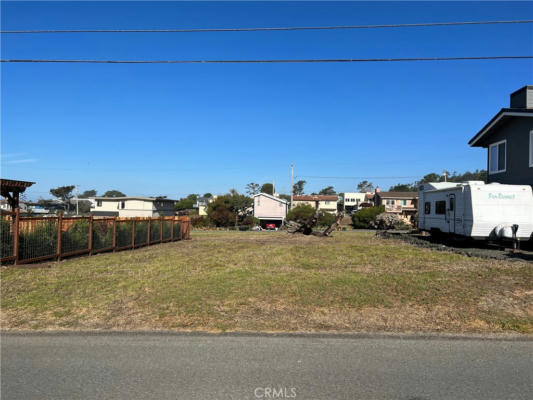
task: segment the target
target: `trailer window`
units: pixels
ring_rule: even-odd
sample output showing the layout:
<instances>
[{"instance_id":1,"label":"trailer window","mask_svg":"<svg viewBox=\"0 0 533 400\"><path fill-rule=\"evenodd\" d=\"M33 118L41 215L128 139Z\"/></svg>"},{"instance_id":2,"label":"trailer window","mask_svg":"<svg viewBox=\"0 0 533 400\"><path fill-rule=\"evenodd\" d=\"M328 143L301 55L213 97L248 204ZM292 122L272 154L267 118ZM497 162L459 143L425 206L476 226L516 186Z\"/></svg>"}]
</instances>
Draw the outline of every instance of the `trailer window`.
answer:
<instances>
[{"instance_id":1,"label":"trailer window","mask_svg":"<svg viewBox=\"0 0 533 400\"><path fill-rule=\"evenodd\" d=\"M425 202L424 204L424 208L425 214L430 214L431 212L431 203L429 202Z\"/></svg>"},{"instance_id":2,"label":"trailer window","mask_svg":"<svg viewBox=\"0 0 533 400\"><path fill-rule=\"evenodd\" d=\"M446 201L436 201L435 206L435 213L438 214L445 214L446 212Z\"/></svg>"},{"instance_id":3,"label":"trailer window","mask_svg":"<svg viewBox=\"0 0 533 400\"><path fill-rule=\"evenodd\" d=\"M453 211L454 209L454 197L450 197L450 211Z\"/></svg>"}]
</instances>

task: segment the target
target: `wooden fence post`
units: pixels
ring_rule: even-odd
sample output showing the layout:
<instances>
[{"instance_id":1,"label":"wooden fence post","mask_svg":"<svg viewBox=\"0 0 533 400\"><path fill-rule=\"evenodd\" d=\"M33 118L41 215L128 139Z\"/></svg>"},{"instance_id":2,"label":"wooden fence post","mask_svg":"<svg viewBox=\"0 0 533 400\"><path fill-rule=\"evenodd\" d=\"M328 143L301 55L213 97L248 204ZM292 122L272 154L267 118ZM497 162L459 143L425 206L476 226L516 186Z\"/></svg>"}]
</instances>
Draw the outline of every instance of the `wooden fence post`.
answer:
<instances>
[{"instance_id":1,"label":"wooden fence post","mask_svg":"<svg viewBox=\"0 0 533 400\"><path fill-rule=\"evenodd\" d=\"M162 243L163 239L163 217L160 217L160 243Z\"/></svg>"},{"instance_id":2,"label":"wooden fence post","mask_svg":"<svg viewBox=\"0 0 533 400\"><path fill-rule=\"evenodd\" d=\"M89 232L88 245L89 255L92 255L93 245L93 217L92 212L89 217Z\"/></svg>"},{"instance_id":3,"label":"wooden fence post","mask_svg":"<svg viewBox=\"0 0 533 400\"><path fill-rule=\"evenodd\" d=\"M57 219L57 261L60 261L61 257L61 249L62 243L61 239L62 233L62 213L59 213Z\"/></svg>"},{"instance_id":4,"label":"wooden fence post","mask_svg":"<svg viewBox=\"0 0 533 400\"><path fill-rule=\"evenodd\" d=\"M14 260L15 265L17 265L19 260L19 230L20 226L19 225L20 221L19 216L20 218L20 211L17 207L17 209L15 209L15 215L13 231L14 240L13 247L13 254L15 257L15 262Z\"/></svg>"},{"instance_id":5,"label":"wooden fence post","mask_svg":"<svg viewBox=\"0 0 533 400\"><path fill-rule=\"evenodd\" d=\"M136 220L135 217L132 221L132 249L134 249L135 241L135 224Z\"/></svg>"},{"instance_id":6,"label":"wooden fence post","mask_svg":"<svg viewBox=\"0 0 533 400\"><path fill-rule=\"evenodd\" d=\"M116 229L117 223L117 219L116 215L113 219L113 238L112 240L113 252L115 252L116 246Z\"/></svg>"},{"instance_id":7,"label":"wooden fence post","mask_svg":"<svg viewBox=\"0 0 533 400\"><path fill-rule=\"evenodd\" d=\"M150 216L148 220L147 237L147 245L150 245L151 231L151 218Z\"/></svg>"}]
</instances>

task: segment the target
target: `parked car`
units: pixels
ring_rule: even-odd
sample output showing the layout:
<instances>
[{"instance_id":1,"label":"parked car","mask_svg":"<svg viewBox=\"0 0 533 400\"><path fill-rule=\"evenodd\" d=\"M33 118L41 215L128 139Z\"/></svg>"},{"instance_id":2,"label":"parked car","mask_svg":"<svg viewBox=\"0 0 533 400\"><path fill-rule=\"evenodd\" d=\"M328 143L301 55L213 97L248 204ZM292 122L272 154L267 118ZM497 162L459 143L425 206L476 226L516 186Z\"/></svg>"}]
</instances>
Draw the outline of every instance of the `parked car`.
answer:
<instances>
[{"instance_id":1,"label":"parked car","mask_svg":"<svg viewBox=\"0 0 533 400\"><path fill-rule=\"evenodd\" d=\"M274 223L269 223L265 225L265 228L269 230L276 230L276 224Z\"/></svg>"}]
</instances>

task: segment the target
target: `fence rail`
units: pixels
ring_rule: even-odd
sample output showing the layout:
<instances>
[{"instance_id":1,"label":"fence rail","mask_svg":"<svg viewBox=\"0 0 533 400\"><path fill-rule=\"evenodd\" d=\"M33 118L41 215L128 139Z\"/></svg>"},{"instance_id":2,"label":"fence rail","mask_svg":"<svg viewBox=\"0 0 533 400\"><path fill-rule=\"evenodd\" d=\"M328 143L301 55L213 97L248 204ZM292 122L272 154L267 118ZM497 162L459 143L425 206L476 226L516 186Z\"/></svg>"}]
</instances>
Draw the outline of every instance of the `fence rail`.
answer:
<instances>
[{"instance_id":1,"label":"fence rail","mask_svg":"<svg viewBox=\"0 0 533 400\"><path fill-rule=\"evenodd\" d=\"M18 209L13 212L1 212L0 224L0 260L2 264L10 262L17 264L53 259L59 260L64 257L86 254L91 255L106 251L115 251L139 248L139 247L190 238L190 221L189 216L149 218L90 217L64 217L60 215L56 217L21 217Z\"/></svg>"}]
</instances>

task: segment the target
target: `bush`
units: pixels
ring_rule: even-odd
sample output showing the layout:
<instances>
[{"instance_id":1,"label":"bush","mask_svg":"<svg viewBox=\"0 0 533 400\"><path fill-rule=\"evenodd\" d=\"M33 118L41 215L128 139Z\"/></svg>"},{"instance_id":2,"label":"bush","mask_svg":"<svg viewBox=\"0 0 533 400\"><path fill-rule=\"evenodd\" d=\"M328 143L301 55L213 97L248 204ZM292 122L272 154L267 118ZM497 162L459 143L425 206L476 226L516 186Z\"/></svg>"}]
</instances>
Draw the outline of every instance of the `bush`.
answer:
<instances>
[{"instance_id":1,"label":"bush","mask_svg":"<svg viewBox=\"0 0 533 400\"><path fill-rule=\"evenodd\" d=\"M371 221L370 226L374 228L381 229L392 229L404 225L403 219L399 216L395 214L381 213L375 217L373 221Z\"/></svg>"},{"instance_id":2,"label":"bush","mask_svg":"<svg viewBox=\"0 0 533 400\"><path fill-rule=\"evenodd\" d=\"M191 216L190 219L192 227L197 228L208 227L210 224L209 218L206 216L201 216L195 215L197 216Z\"/></svg>"},{"instance_id":3,"label":"bush","mask_svg":"<svg viewBox=\"0 0 533 400\"><path fill-rule=\"evenodd\" d=\"M54 220L45 220L38 223L32 230L22 231L19 235L19 258L22 259L32 258L49 255L56 254L57 250L57 222Z\"/></svg>"},{"instance_id":4,"label":"bush","mask_svg":"<svg viewBox=\"0 0 533 400\"><path fill-rule=\"evenodd\" d=\"M352 224L354 228L362 229L366 229L371 228L370 223L374 220L376 216L384 212L385 210L384 206L378 206L376 207L371 207L363 208L362 210L358 211L352 215Z\"/></svg>"},{"instance_id":5,"label":"bush","mask_svg":"<svg viewBox=\"0 0 533 400\"><path fill-rule=\"evenodd\" d=\"M315 208L309 205L300 205L298 206L293 208L287 213L287 217L286 218L288 221L303 222L305 221L312 216L316 212Z\"/></svg>"},{"instance_id":6,"label":"bush","mask_svg":"<svg viewBox=\"0 0 533 400\"><path fill-rule=\"evenodd\" d=\"M335 221L336 217L335 215L327 212L320 212L320 213L317 225L322 226L328 226L332 225Z\"/></svg>"},{"instance_id":7,"label":"bush","mask_svg":"<svg viewBox=\"0 0 533 400\"><path fill-rule=\"evenodd\" d=\"M260 221L259 219L252 216L246 216L243 220L241 224L245 226L247 226L248 229L252 226L260 225Z\"/></svg>"},{"instance_id":8,"label":"bush","mask_svg":"<svg viewBox=\"0 0 533 400\"><path fill-rule=\"evenodd\" d=\"M70 225L66 231L62 232L61 243L61 252L67 252L88 249L89 241L89 224L88 220L85 219L81 220L77 220Z\"/></svg>"}]
</instances>

